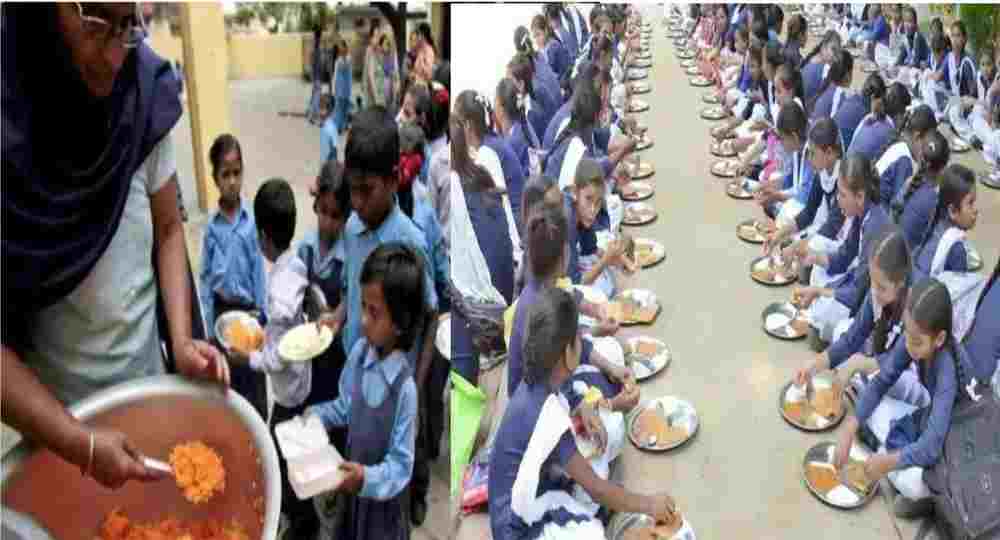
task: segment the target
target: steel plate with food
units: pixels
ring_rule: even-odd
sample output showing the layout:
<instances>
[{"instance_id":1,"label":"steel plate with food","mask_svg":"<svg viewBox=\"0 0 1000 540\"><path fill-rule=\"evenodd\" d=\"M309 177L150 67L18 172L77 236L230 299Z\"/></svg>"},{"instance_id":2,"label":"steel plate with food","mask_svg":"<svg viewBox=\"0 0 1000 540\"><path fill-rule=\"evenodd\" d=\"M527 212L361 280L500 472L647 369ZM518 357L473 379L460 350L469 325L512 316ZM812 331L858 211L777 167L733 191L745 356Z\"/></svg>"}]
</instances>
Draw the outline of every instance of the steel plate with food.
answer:
<instances>
[{"instance_id":1,"label":"steel plate with food","mask_svg":"<svg viewBox=\"0 0 1000 540\"><path fill-rule=\"evenodd\" d=\"M692 526L681 513L677 511L669 522L657 522L651 517L645 514L629 513L619 513L614 515L609 522L606 534L607 540L695 540L695 534Z\"/></svg>"},{"instance_id":2,"label":"steel plate with food","mask_svg":"<svg viewBox=\"0 0 1000 540\"><path fill-rule=\"evenodd\" d=\"M656 172L652 164L647 162L640 162L637 160L627 160L625 166L628 177L633 180L643 179L651 176Z\"/></svg>"},{"instance_id":3,"label":"steel plate with food","mask_svg":"<svg viewBox=\"0 0 1000 540\"><path fill-rule=\"evenodd\" d=\"M695 55L691 52L683 49L675 53L675 56L679 59L683 60L688 59L693 59Z\"/></svg>"},{"instance_id":4,"label":"steel plate with food","mask_svg":"<svg viewBox=\"0 0 1000 540\"><path fill-rule=\"evenodd\" d=\"M644 202L633 202L625 205L623 224L629 226L638 226L645 225L654 221L658 215L654 208Z\"/></svg>"},{"instance_id":5,"label":"steel plate with food","mask_svg":"<svg viewBox=\"0 0 1000 540\"><path fill-rule=\"evenodd\" d=\"M846 509L858 508L868 503L878 492L878 483L868 477L864 465L871 453L856 443L851 448L848 462L842 471L838 471L834 464L836 448L835 442L821 442L810 449L806 454L803 461L803 476L805 484L811 493L824 503L837 508Z\"/></svg>"},{"instance_id":6,"label":"steel plate with food","mask_svg":"<svg viewBox=\"0 0 1000 540\"><path fill-rule=\"evenodd\" d=\"M648 102L637 98L632 98L628 103L627 108L627 112L631 113L635 113L644 112L650 109Z\"/></svg>"},{"instance_id":7,"label":"steel plate with food","mask_svg":"<svg viewBox=\"0 0 1000 540\"><path fill-rule=\"evenodd\" d=\"M703 108L700 113L701 118L709 120L720 120L726 117L727 113L721 105L714 105Z\"/></svg>"},{"instance_id":8,"label":"steel plate with food","mask_svg":"<svg viewBox=\"0 0 1000 540\"><path fill-rule=\"evenodd\" d=\"M747 200L752 199L759 184L756 182L746 178L741 179L737 178L728 182L725 189L727 196L739 200Z\"/></svg>"},{"instance_id":9,"label":"steel plate with food","mask_svg":"<svg viewBox=\"0 0 1000 540\"><path fill-rule=\"evenodd\" d=\"M664 451L676 448L686 443L696 434L699 427L699 419L695 408L687 401L671 396L665 396L642 403L628 414L626 421L629 438L638 449L650 451Z\"/></svg>"},{"instance_id":10,"label":"steel plate with food","mask_svg":"<svg viewBox=\"0 0 1000 540\"><path fill-rule=\"evenodd\" d=\"M696 87L707 87L712 85L712 82L704 76L698 75L699 76L692 77L689 82L690 85Z\"/></svg>"},{"instance_id":11,"label":"steel plate with food","mask_svg":"<svg viewBox=\"0 0 1000 540\"><path fill-rule=\"evenodd\" d=\"M648 83L642 82L634 82L629 84L629 88L632 94L645 94L651 92L651 87Z\"/></svg>"},{"instance_id":12,"label":"steel plate with food","mask_svg":"<svg viewBox=\"0 0 1000 540\"><path fill-rule=\"evenodd\" d=\"M641 69L629 69L627 72L628 79L633 81L646 79L648 76L648 71Z\"/></svg>"},{"instance_id":13,"label":"steel plate with food","mask_svg":"<svg viewBox=\"0 0 1000 540\"><path fill-rule=\"evenodd\" d=\"M332 343L334 336L329 328L315 323L304 323L290 330L281 338L278 348L279 355L285 362L301 362L310 360L322 354Z\"/></svg>"},{"instance_id":14,"label":"steel plate with food","mask_svg":"<svg viewBox=\"0 0 1000 540\"><path fill-rule=\"evenodd\" d=\"M685 73L690 76L700 76L702 73L700 69L696 66L692 66L685 69Z\"/></svg>"},{"instance_id":15,"label":"steel plate with food","mask_svg":"<svg viewBox=\"0 0 1000 540\"><path fill-rule=\"evenodd\" d=\"M691 67L695 67L697 65L694 59L688 59L680 62L680 67L686 69Z\"/></svg>"},{"instance_id":16,"label":"steel plate with food","mask_svg":"<svg viewBox=\"0 0 1000 540\"><path fill-rule=\"evenodd\" d=\"M710 135L714 138L720 140L735 139L736 135L733 130L729 129L725 124L719 124L721 125L716 125L710 128Z\"/></svg>"},{"instance_id":17,"label":"steel plate with food","mask_svg":"<svg viewBox=\"0 0 1000 540\"><path fill-rule=\"evenodd\" d=\"M978 174L979 179L981 183L990 188L995 189L1000 189L1000 171L995 172L991 173L986 171L983 171Z\"/></svg>"},{"instance_id":18,"label":"steel plate with food","mask_svg":"<svg viewBox=\"0 0 1000 540\"><path fill-rule=\"evenodd\" d=\"M727 158L736 156L736 152L733 146L733 140L713 140L710 144L710 152L713 156Z\"/></svg>"},{"instance_id":19,"label":"steel plate with food","mask_svg":"<svg viewBox=\"0 0 1000 540\"><path fill-rule=\"evenodd\" d=\"M665 246L658 241L647 238L634 238L630 246L628 246L629 253L638 266L644 268L648 268L662 262L665 258Z\"/></svg>"},{"instance_id":20,"label":"steel plate with food","mask_svg":"<svg viewBox=\"0 0 1000 540\"><path fill-rule=\"evenodd\" d=\"M652 185L645 181L632 181L625 184L619 188L622 200L627 201L639 201L651 198L654 194L654 189Z\"/></svg>"},{"instance_id":21,"label":"steel plate with food","mask_svg":"<svg viewBox=\"0 0 1000 540\"><path fill-rule=\"evenodd\" d=\"M609 315L623 325L648 325L654 322L660 311L661 307L657 297L652 291L645 289L626 289L608 303L606 309Z\"/></svg>"},{"instance_id":22,"label":"steel plate with food","mask_svg":"<svg viewBox=\"0 0 1000 540\"><path fill-rule=\"evenodd\" d=\"M836 427L845 417L847 410L842 386L836 382L832 372L828 371L814 376L811 382L800 387L792 380L782 386L778 401L779 412L786 421L793 426L804 431L817 432L830 430Z\"/></svg>"},{"instance_id":23,"label":"steel plate with food","mask_svg":"<svg viewBox=\"0 0 1000 540\"><path fill-rule=\"evenodd\" d=\"M224 350L238 352L246 356L253 352L261 349L264 342L264 331L257 319L248 313L243 311L234 310L224 312L216 318L215 329L215 334Z\"/></svg>"},{"instance_id":24,"label":"steel plate with food","mask_svg":"<svg viewBox=\"0 0 1000 540\"><path fill-rule=\"evenodd\" d=\"M797 260L793 259L785 259L777 255L767 255L756 258L750 264L750 275L753 280L765 285L774 286L782 286L790 284L794 282L798 279L799 267Z\"/></svg>"},{"instance_id":25,"label":"steel plate with food","mask_svg":"<svg viewBox=\"0 0 1000 540\"><path fill-rule=\"evenodd\" d=\"M777 302L767 306L762 312L761 319L762 327L767 334L773 337L784 340L796 340L807 336L809 324L806 311L798 308L792 302Z\"/></svg>"},{"instance_id":26,"label":"steel plate with food","mask_svg":"<svg viewBox=\"0 0 1000 540\"><path fill-rule=\"evenodd\" d=\"M721 159L713 163L710 168L710 171L712 175L722 178L734 178L738 172L742 167L740 163L737 159Z\"/></svg>"},{"instance_id":27,"label":"steel plate with food","mask_svg":"<svg viewBox=\"0 0 1000 540\"><path fill-rule=\"evenodd\" d=\"M738 223L736 230L738 238L744 241L755 244L760 244L764 243L768 234L774 230L774 223L766 222L762 222L755 218L751 218Z\"/></svg>"},{"instance_id":28,"label":"steel plate with food","mask_svg":"<svg viewBox=\"0 0 1000 540\"><path fill-rule=\"evenodd\" d=\"M720 99L716 93L712 91L710 91L702 94L701 98L703 103L714 105L720 103Z\"/></svg>"},{"instance_id":29,"label":"steel plate with food","mask_svg":"<svg viewBox=\"0 0 1000 540\"><path fill-rule=\"evenodd\" d=\"M670 351L664 342L654 338L645 336L638 336L628 339L624 347L625 359L626 366L630 367L638 381L646 380L663 370L670 364L672 357Z\"/></svg>"},{"instance_id":30,"label":"steel plate with food","mask_svg":"<svg viewBox=\"0 0 1000 540\"><path fill-rule=\"evenodd\" d=\"M636 147L634 151L640 151L645 150L653 146L653 142L649 135L644 133L641 137L638 138Z\"/></svg>"},{"instance_id":31,"label":"steel plate with food","mask_svg":"<svg viewBox=\"0 0 1000 540\"><path fill-rule=\"evenodd\" d=\"M82 476L78 468L24 440L2 458L3 506L31 517L53 537L62 540L122 540L136 538L176 538L234 540L274 538L278 531L281 494L281 483L277 452L270 431L253 406L232 390L222 392L217 385L193 382L178 376L165 375L139 379L107 388L68 408L70 413L91 427L120 431L145 455L171 461L167 467L174 478L151 483L131 482L116 490L105 489L92 479ZM124 536L126 531L134 531L148 536ZM31 540L47 538L38 534Z\"/></svg>"}]
</instances>

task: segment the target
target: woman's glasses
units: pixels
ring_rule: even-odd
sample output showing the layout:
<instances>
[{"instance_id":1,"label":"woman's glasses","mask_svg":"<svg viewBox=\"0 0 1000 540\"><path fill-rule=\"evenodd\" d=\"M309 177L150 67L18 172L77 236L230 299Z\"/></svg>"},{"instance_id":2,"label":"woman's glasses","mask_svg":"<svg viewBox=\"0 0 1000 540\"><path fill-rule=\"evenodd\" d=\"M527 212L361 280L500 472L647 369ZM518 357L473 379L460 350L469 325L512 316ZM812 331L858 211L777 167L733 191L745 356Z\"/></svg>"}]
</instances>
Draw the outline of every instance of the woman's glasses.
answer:
<instances>
[{"instance_id":1,"label":"woman's glasses","mask_svg":"<svg viewBox=\"0 0 1000 540\"><path fill-rule=\"evenodd\" d=\"M114 39L120 40L125 48L135 48L146 38L148 34L139 3L135 3L135 12L122 17L113 23L101 17L86 13L84 4L75 2L79 16L82 22L83 30L88 39L99 41L105 46ZM90 11L92 4L88 4L86 11Z\"/></svg>"}]
</instances>

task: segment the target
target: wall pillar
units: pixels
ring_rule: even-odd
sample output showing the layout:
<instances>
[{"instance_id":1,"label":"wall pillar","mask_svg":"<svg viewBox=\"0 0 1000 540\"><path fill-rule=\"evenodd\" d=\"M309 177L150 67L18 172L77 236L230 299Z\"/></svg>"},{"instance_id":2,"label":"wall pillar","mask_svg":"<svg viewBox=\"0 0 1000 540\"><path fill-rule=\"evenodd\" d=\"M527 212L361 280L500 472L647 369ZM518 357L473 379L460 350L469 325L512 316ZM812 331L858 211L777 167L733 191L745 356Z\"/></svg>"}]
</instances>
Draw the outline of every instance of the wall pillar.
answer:
<instances>
[{"instance_id":1,"label":"wall pillar","mask_svg":"<svg viewBox=\"0 0 1000 540\"><path fill-rule=\"evenodd\" d=\"M187 78L185 82L192 133L193 152L199 207L204 211L214 210L217 205L219 194L211 173L211 165L208 154L211 144L218 135L230 132L230 103L228 91L228 79L229 65L223 7L221 2L184 2L180 4L184 63Z\"/></svg>"}]
</instances>

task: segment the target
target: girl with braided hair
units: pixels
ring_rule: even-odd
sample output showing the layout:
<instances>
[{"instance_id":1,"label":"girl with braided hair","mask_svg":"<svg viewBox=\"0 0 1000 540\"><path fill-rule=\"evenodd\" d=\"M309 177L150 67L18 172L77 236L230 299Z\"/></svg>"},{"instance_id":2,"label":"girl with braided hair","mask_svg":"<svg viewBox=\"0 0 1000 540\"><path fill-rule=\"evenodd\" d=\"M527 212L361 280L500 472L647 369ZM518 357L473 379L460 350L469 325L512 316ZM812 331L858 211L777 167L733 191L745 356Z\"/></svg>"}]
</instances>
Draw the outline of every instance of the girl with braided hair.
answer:
<instances>
[{"instance_id":1,"label":"girl with braided hair","mask_svg":"<svg viewBox=\"0 0 1000 540\"><path fill-rule=\"evenodd\" d=\"M532 19L530 28L536 49L560 81L571 66L572 58L565 45L556 34L545 15L539 14Z\"/></svg>"},{"instance_id":2,"label":"girl with braided hair","mask_svg":"<svg viewBox=\"0 0 1000 540\"><path fill-rule=\"evenodd\" d=\"M519 93L517 85L513 79L505 78L498 83L495 96L494 113L498 135L507 143L518 160L525 177L530 177L541 173L540 155L542 151L540 138L528 119L525 111L527 103L523 95Z\"/></svg>"},{"instance_id":3,"label":"girl with braided hair","mask_svg":"<svg viewBox=\"0 0 1000 540\"><path fill-rule=\"evenodd\" d=\"M820 87L829 74L832 64L839 55L841 47L841 39L840 34L833 30L829 30L822 39L806 56L799 65L802 72L804 87L804 95L806 103L812 103L820 93Z\"/></svg>"},{"instance_id":4,"label":"girl with braided hair","mask_svg":"<svg viewBox=\"0 0 1000 540\"><path fill-rule=\"evenodd\" d=\"M535 63L530 55L523 53L517 53L507 65L507 78L511 79L516 85L518 98L535 133L541 136L562 104L561 91L558 81L547 83L541 81L535 69L539 64Z\"/></svg>"},{"instance_id":5,"label":"girl with braided hair","mask_svg":"<svg viewBox=\"0 0 1000 540\"><path fill-rule=\"evenodd\" d=\"M933 216L920 241L914 248L914 266L919 275L938 278L942 272L954 272L963 273L968 271L967 252L965 244L966 233L975 227L978 216L978 210L976 206L976 186L975 173L960 164L951 164L942 172L938 200Z\"/></svg>"},{"instance_id":6,"label":"girl with braided hair","mask_svg":"<svg viewBox=\"0 0 1000 540\"><path fill-rule=\"evenodd\" d=\"M900 97L894 94L892 102L888 100L888 89L882 76L877 73L872 73L866 78L861 95L868 104L869 113L861 119L850 142L847 153L856 152L866 156L870 160L874 162L879 158L890 139L895 128L895 119L900 113L900 108L906 109ZM909 99L908 94L905 99Z\"/></svg>"},{"instance_id":7,"label":"girl with braided hair","mask_svg":"<svg viewBox=\"0 0 1000 540\"><path fill-rule=\"evenodd\" d=\"M947 141L943 135L935 129L927 133L916 146L910 148L916 150L914 157L919 166L918 170L900 189L891 206L891 213L895 222L902 227L910 246L916 246L920 244L930 226L938 199L938 191L941 181L941 175L950 158L950 151ZM933 116L929 109L922 112L918 110L914 114L928 115Z\"/></svg>"},{"instance_id":8,"label":"girl with braided hair","mask_svg":"<svg viewBox=\"0 0 1000 540\"><path fill-rule=\"evenodd\" d=\"M951 424L953 409L967 382L968 364L964 349L958 346L953 335L952 300L947 287L932 277L919 281L910 289L903 317L904 331L876 376L861 392L855 414L848 418L837 447L835 465L839 468L844 466L859 427L870 431L883 447L866 460L865 469L869 479L880 479L886 476L899 495L889 494L894 514L899 517L912 518L927 514L932 510L931 493L923 479L923 472L941 460L943 444ZM930 402L915 406L890 397L888 392L909 369L916 369L918 377L930 396Z\"/></svg>"}]
</instances>

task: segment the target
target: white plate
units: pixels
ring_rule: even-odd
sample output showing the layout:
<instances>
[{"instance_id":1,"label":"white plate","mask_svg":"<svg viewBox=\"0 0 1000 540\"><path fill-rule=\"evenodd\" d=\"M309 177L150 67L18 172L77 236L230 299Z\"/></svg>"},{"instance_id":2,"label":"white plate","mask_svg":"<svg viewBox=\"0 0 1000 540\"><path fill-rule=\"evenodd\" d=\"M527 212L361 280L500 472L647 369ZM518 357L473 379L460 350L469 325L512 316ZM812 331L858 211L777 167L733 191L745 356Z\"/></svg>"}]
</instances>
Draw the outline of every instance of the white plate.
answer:
<instances>
[{"instance_id":1,"label":"white plate","mask_svg":"<svg viewBox=\"0 0 1000 540\"><path fill-rule=\"evenodd\" d=\"M279 355L285 362L299 362L311 360L324 352L332 343L334 335L329 328L322 326L318 332L316 323L307 323L298 326L287 332L282 338L279 344Z\"/></svg>"}]
</instances>

